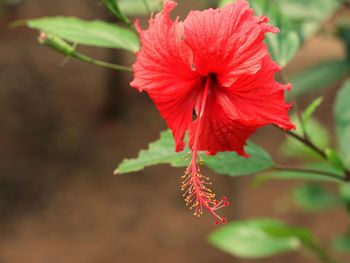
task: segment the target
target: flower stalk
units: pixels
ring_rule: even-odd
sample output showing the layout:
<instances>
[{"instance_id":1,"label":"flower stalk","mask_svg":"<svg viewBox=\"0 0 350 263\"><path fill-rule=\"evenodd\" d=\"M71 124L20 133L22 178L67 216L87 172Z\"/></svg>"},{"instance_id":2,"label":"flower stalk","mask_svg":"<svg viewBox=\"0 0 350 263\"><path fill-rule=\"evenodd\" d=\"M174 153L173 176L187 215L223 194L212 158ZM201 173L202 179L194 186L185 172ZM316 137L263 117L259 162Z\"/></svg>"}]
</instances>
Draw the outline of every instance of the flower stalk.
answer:
<instances>
[{"instance_id":1,"label":"flower stalk","mask_svg":"<svg viewBox=\"0 0 350 263\"><path fill-rule=\"evenodd\" d=\"M74 46L71 45L62 39L57 36L51 34L47 34L43 32L41 32L39 37L38 40L40 44L47 46L51 48L68 57L74 58L84 62L98 66L115 70L130 72L132 72L132 68L130 67L125 66L94 59L88 56L83 54L76 51Z\"/></svg>"}]
</instances>

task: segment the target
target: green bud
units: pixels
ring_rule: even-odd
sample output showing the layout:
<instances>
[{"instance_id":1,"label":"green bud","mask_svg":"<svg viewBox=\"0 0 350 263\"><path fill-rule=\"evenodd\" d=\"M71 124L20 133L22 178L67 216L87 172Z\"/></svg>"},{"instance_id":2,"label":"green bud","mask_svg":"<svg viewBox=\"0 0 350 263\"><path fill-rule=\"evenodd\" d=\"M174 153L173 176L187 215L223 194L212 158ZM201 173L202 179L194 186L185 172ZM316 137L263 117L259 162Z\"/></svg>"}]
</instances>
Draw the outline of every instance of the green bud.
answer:
<instances>
[{"instance_id":1,"label":"green bud","mask_svg":"<svg viewBox=\"0 0 350 263\"><path fill-rule=\"evenodd\" d=\"M39 43L46 46L50 47L63 54L67 56L71 56L75 53L75 49L68 43L62 39L52 34L48 34L44 32L41 32L39 37L38 38Z\"/></svg>"}]
</instances>

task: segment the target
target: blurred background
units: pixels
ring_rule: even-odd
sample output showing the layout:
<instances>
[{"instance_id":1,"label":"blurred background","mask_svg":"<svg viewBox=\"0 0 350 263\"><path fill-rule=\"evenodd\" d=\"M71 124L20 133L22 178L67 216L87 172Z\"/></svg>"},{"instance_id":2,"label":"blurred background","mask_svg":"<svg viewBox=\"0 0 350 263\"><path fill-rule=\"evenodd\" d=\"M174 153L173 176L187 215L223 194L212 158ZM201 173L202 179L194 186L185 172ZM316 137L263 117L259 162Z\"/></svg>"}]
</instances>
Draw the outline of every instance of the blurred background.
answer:
<instances>
[{"instance_id":1,"label":"blurred background","mask_svg":"<svg viewBox=\"0 0 350 263\"><path fill-rule=\"evenodd\" d=\"M184 204L180 188L180 180L183 170L162 166L148 168L142 172L120 176L113 176L113 170L124 157L135 157L140 148L146 148L149 142L156 139L166 126L152 103L145 94L141 94L128 86L133 75L107 70L72 60L62 64L64 58L48 48L37 45L37 32L23 28L9 29L11 21L54 15L77 16L84 19L113 19L96 0L63 0L59 1L39 0L0 0L0 229L0 263L51 263L72 262L76 263L125 262L203 262L252 262L290 263L318 262L312 258L302 259L300 255L292 253L261 260L243 260L234 258L219 251L206 242L207 234L216 228L210 216L205 215L200 219L193 217ZM301 182L295 181L272 181L258 188L251 185L250 177L229 178L204 170L213 179L215 192L228 196L231 206L221 211L231 220L247 219L253 217L268 217L281 218L292 224L309 227L323 240L328 240L333 232L345 232L349 222L344 211L335 209L323 214L305 214L296 209L290 201L291 188ZM342 43L331 35L324 34L308 42L286 70L288 75L318 62L346 56ZM274 157L282 163L293 162L280 156L277 145L285 136L276 129L269 127L261 130L255 135L254 140L272 153ZM94 57L127 65L133 63L135 57L113 50L81 48L87 53ZM326 90L324 102L317 115L332 130L331 106L337 86ZM190 9L205 8L203 2L182 0L176 12L183 19ZM300 104L305 106L319 94L314 93L301 99ZM336 14L349 14L345 9Z\"/></svg>"}]
</instances>

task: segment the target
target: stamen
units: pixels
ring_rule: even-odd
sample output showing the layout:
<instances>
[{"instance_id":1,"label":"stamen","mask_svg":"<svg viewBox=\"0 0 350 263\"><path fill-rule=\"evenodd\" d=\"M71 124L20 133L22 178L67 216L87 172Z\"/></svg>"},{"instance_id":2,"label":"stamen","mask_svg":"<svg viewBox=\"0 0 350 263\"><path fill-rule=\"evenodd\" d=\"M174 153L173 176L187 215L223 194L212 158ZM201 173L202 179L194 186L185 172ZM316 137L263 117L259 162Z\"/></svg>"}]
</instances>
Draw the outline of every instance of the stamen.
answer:
<instances>
[{"instance_id":1,"label":"stamen","mask_svg":"<svg viewBox=\"0 0 350 263\"><path fill-rule=\"evenodd\" d=\"M195 133L194 141L191 154L192 154L192 160L191 162L185 171L185 173L182 177L183 180L181 188L184 192L185 201L187 206L189 206L190 210L194 209L193 215L200 217L203 213L203 207L210 212L214 219L216 224L223 224L228 221L224 218L220 217L215 211L229 205L226 197L224 197L219 201L215 198L215 194L206 186L211 185L208 177L204 177L200 172L200 166L204 163L203 159L199 156L198 151L198 144L201 126L209 90L211 77L209 75L206 79L205 88L202 95L201 100L200 111L196 117L197 125ZM199 159L199 164L197 160L197 159Z\"/></svg>"}]
</instances>

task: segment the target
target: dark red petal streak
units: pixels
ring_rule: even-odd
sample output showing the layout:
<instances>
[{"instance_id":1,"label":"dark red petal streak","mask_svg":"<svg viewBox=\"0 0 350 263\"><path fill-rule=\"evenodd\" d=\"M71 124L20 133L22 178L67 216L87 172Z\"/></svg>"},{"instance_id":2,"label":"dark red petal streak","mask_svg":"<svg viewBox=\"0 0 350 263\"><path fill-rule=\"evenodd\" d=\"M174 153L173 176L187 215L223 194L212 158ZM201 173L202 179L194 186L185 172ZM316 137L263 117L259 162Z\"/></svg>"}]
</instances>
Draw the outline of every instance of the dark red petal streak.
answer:
<instances>
[{"instance_id":1,"label":"dark red petal streak","mask_svg":"<svg viewBox=\"0 0 350 263\"><path fill-rule=\"evenodd\" d=\"M134 72L134 79L130 84L141 91L145 90L155 103L158 109L172 131L176 142L176 150L179 151L184 149L183 137L192 119L192 113L196 100L196 96L199 88L200 76L196 72L191 69L191 50L182 42L183 30L183 24L177 21L171 21L169 14L176 5L174 1L166 1L164 4L163 12L156 15L154 19L150 18L149 27L146 31L141 30L137 21L136 26L140 36L142 48L138 54L136 62L133 66Z\"/></svg>"},{"instance_id":2,"label":"dark red petal streak","mask_svg":"<svg viewBox=\"0 0 350 263\"><path fill-rule=\"evenodd\" d=\"M228 5L221 9L210 9L203 11L191 11L184 23L184 38L186 43L191 49L193 53L194 65L197 71L204 76L210 73L216 73L218 80L222 86L228 87L232 85L240 75L254 75L261 67L261 60L268 54L266 46L263 42L264 34L268 32L278 32L278 29L267 24L268 18L259 16L253 16L253 10L249 8L248 3L243 0L239 0L234 3Z\"/></svg>"}]
</instances>

